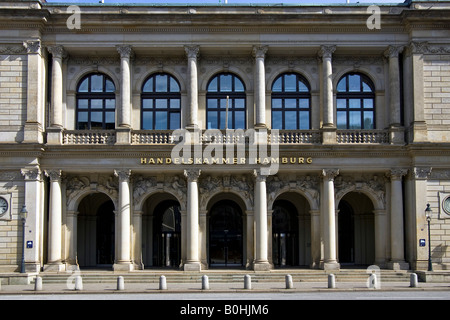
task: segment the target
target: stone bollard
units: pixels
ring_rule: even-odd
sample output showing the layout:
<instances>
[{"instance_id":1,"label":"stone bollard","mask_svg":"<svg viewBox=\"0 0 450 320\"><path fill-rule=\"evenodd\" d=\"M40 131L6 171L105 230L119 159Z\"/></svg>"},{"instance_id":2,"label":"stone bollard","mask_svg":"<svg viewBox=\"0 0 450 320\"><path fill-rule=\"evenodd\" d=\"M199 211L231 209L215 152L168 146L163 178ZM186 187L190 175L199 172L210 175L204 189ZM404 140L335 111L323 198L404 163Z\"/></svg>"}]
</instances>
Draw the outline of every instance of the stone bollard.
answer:
<instances>
[{"instance_id":1,"label":"stone bollard","mask_svg":"<svg viewBox=\"0 0 450 320\"><path fill-rule=\"evenodd\" d=\"M42 282L42 278L40 277L36 277L35 280L35 285L34 290L37 291L42 291L43 287Z\"/></svg>"},{"instance_id":2,"label":"stone bollard","mask_svg":"<svg viewBox=\"0 0 450 320\"><path fill-rule=\"evenodd\" d=\"M418 287L418 277L416 273L412 273L410 276L410 287L414 287L412 288Z\"/></svg>"},{"instance_id":3,"label":"stone bollard","mask_svg":"<svg viewBox=\"0 0 450 320\"><path fill-rule=\"evenodd\" d=\"M371 274L369 277L369 289L378 289L378 285L377 278L376 274Z\"/></svg>"},{"instance_id":4,"label":"stone bollard","mask_svg":"<svg viewBox=\"0 0 450 320\"><path fill-rule=\"evenodd\" d=\"M159 290L167 290L167 286L166 277L162 275L163 276L160 276L159 286Z\"/></svg>"},{"instance_id":5,"label":"stone bollard","mask_svg":"<svg viewBox=\"0 0 450 320\"><path fill-rule=\"evenodd\" d=\"M75 285L74 290L78 291L82 291L83 290L83 286L82 277L80 276L76 276L75 281Z\"/></svg>"},{"instance_id":6,"label":"stone bollard","mask_svg":"<svg viewBox=\"0 0 450 320\"><path fill-rule=\"evenodd\" d=\"M286 289L292 289L293 287L293 283L292 276L290 275L286 275L285 279L286 285Z\"/></svg>"},{"instance_id":7,"label":"stone bollard","mask_svg":"<svg viewBox=\"0 0 450 320\"><path fill-rule=\"evenodd\" d=\"M335 275L333 274L329 274L328 277L328 288L332 288L332 289L336 288L336 286Z\"/></svg>"},{"instance_id":8,"label":"stone bollard","mask_svg":"<svg viewBox=\"0 0 450 320\"><path fill-rule=\"evenodd\" d=\"M125 288L124 280L123 276L119 276L117 279L117 290L124 290Z\"/></svg>"},{"instance_id":9,"label":"stone bollard","mask_svg":"<svg viewBox=\"0 0 450 320\"><path fill-rule=\"evenodd\" d=\"M251 276L249 275L245 275L244 278L244 289L250 289L248 290L252 289L251 282Z\"/></svg>"},{"instance_id":10,"label":"stone bollard","mask_svg":"<svg viewBox=\"0 0 450 320\"><path fill-rule=\"evenodd\" d=\"M209 280L207 275L203 275L202 278L202 290L209 290Z\"/></svg>"}]
</instances>

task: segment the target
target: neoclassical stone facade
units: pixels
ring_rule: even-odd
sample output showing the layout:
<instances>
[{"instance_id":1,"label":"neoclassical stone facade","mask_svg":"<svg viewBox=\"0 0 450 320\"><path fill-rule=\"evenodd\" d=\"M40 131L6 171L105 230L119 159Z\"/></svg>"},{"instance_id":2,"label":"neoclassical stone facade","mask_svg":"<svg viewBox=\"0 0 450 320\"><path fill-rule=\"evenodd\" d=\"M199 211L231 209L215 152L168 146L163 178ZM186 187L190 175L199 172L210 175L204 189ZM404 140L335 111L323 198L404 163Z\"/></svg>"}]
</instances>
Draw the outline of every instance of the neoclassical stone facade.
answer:
<instances>
[{"instance_id":1,"label":"neoclassical stone facade","mask_svg":"<svg viewBox=\"0 0 450 320\"><path fill-rule=\"evenodd\" d=\"M397 5L379 5L380 28L371 28L368 23L372 13L364 4L307 6L243 5L88 5L77 7L32 0L0 3L0 23L5 31L0 37L0 218L0 272L19 271L23 253L27 273L95 268L132 271L148 268L172 268L195 272L211 268L238 268L262 271L286 267L334 270L351 266L375 266L396 270L426 270L430 245L434 269L442 270L450 267L450 133L450 30L448 22L450 1L412 1ZM432 211L430 244L425 209L428 203ZM20 213L24 205L28 212L23 235ZM77 18L80 26L67 24Z\"/></svg>"}]
</instances>

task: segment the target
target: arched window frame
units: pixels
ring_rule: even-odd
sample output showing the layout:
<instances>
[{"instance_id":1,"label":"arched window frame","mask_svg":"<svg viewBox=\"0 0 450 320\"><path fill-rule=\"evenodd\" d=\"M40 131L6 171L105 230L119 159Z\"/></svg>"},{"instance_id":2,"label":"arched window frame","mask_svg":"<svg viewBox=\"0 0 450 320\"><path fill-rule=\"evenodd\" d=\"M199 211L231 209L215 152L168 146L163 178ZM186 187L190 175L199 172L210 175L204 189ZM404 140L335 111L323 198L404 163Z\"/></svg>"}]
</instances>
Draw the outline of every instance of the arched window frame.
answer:
<instances>
[{"instance_id":1,"label":"arched window frame","mask_svg":"<svg viewBox=\"0 0 450 320\"><path fill-rule=\"evenodd\" d=\"M180 85L177 79L168 73L154 73L147 78L142 85L141 96L141 130L175 130L181 128L181 94Z\"/></svg>"},{"instance_id":2,"label":"arched window frame","mask_svg":"<svg viewBox=\"0 0 450 320\"><path fill-rule=\"evenodd\" d=\"M82 78L77 85L76 102L76 130L85 130L106 129L110 130L115 129L115 114L116 106L115 85L113 80L108 75L101 73L90 73ZM94 78L102 77L101 81ZM101 88L99 86L101 82Z\"/></svg>"},{"instance_id":3,"label":"arched window frame","mask_svg":"<svg viewBox=\"0 0 450 320\"><path fill-rule=\"evenodd\" d=\"M245 129L247 121L246 106L246 89L244 83L240 77L232 73L220 73L211 78L207 85L206 104L206 129L225 129L227 96L228 98L228 129ZM227 77L231 77L229 90L227 84L224 84Z\"/></svg>"},{"instance_id":4,"label":"arched window frame","mask_svg":"<svg viewBox=\"0 0 450 320\"><path fill-rule=\"evenodd\" d=\"M361 73L355 72L350 72L341 77L337 85L336 92L336 124L338 129L376 129L376 117L375 113L376 109L375 102L375 86L369 77ZM359 83L354 77L359 75ZM366 122L366 119L370 119L371 122Z\"/></svg>"},{"instance_id":5,"label":"arched window frame","mask_svg":"<svg viewBox=\"0 0 450 320\"><path fill-rule=\"evenodd\" d=\"M284 130L288 129L295 130L307 130L311 129L311 89L309 83L306 78L297 73L289 72L280 75L275 79L272 85L271 106L272 129L279 129ZM295 88L292 87L288 88L287 81L287 77L292 77L295 76Z\"/></svg>"}]
</instances>

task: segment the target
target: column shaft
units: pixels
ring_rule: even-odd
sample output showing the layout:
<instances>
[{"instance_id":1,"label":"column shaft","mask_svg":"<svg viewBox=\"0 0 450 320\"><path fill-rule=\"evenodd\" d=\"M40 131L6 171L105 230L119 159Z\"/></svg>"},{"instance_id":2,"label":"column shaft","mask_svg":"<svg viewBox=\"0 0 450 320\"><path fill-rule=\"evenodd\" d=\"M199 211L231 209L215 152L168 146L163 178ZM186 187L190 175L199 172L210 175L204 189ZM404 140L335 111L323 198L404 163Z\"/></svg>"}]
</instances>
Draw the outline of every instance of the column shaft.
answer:
<instances>
[{"instance_id":1,"label":"column shaft","mask_svg":"<svg viewBox=\"0 0 450 320\"><path fill-rule=\"evenodd\" d=\"M131 46L123 45L125 46L117 46L117 49L120 55L121 61L121 104L119 108L119 112L118 123L119 127L123 127L130 128L131 126L131 75L130 60L133 54Z\"/></svg>"},{"instance_id":2,"label":"column shaft","mask_svg":"<svg viewBox=\"0 0 450 320\"><path fill-rule=\"evenodd\" d=\"M254 46L253 49L253 54L255 58L255 122L255 128L266 128L265 109L265 72L265 55L268 49L267 46Z\"/></svg>"},{"instance_id":3,"label":"column shaft","mask_svg":"<svg viewBox=\"0 0 450 320\"><path fill-rule=\"evenodd\" d=\"M184 266L184 271L201 271L201 266L199 258L199 213L198 190L198 184L197 182L201 172L200 170L185 170L184 174L187 179L187 235L186 258Z\"/></svg>"},{"instance_id":4,"label":"column shaft","mask_svg":"<svg viewBox=\"0 0 450 320\"><path fill-rule=\"evenodd\" d=\"M53 47L49 47L48 50L53 56L52 73L52 90L51 105L52 109L50 115L50 123L51 127L63 128L63 114L62 110L63 98L63 73L62 62L64 54L65 54L63 46L55 46Z\"/></svg>"},{"instance_id":5,"label":"column shaft","mask_svg":"<svg viewBox=\"0 0 450 320\"><path fill-rule=\"evenodd\" d=\"M189 114L187 126L189 128L198 128L198 89L197 66L197 60L199 52L199 46L186 46L185 51L187 55L188 61L188 98Z\"/></svg>"},{"instance_id":6,"label":"column shaft","mask_svg":"<svg viewBox=\"0 0 450 320\"><path fill-rule=\"evenodd\" d=\"M335 126L334 120L333 101L333 94L332 71L332 55L336 49L336 46L321 46L319 53L319 55L322 59L323 86L323 127L334 128Z\"/></svg>"},{"instance_id":7,"label":"column shaft","mask_svg":"<svg viewBox=\"0 0 450 320\"><path fill-rule=\"evenodd\" d=\"M254 198L255 204L254 203L255 212L254 210L255 226L255 250L254 271L263 271L271 269L268 260L268 240L267 217L267 205L266 182L266 175L261 174L260 170L254 170L255 180L255 194Z\"/></svg>"},{"instance_id":8,"label":"column shaft","mask_svg":"<svg viewBox=\"0 0 450 320\"><path fill-rule=\"evenodd\" d=\"M322 204L324 207L323 227L324 239L324 269L339 269L339 263L337 262L336 233L336 219L335 202L334 183L334 179L339 173L339 169L325 169L322 171L323 177L323 199Z\"/></svg>"}]
</instances>

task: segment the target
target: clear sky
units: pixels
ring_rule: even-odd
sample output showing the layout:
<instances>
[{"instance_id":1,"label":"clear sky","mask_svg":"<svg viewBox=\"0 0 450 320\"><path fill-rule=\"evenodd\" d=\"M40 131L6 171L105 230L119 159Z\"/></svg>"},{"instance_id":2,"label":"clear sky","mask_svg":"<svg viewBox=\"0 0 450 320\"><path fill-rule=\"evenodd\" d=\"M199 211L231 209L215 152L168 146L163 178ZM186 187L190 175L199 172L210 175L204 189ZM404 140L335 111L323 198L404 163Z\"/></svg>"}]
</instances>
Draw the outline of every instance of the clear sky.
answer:
<instances>
[{"instance_id":1,"label":"clear sky","mask_svg":"<svg viewBox=\"0 0 450 320\"><path fill-rule=\"evenodd\" d=\"M347 0L272 0L228 0L228 5L239 4L284 4L288 5L303 4L345 4ZM105 4L145 4L224 4L226 0L104 0ZM363 4L370 3L380 3L378 4L387 3L403 3L405 0L350 0L350 4L359 3ZM76 3L80 4L87 3L92 4L99 3L101 0L47 0L48 3Z\"/></svg>"}]
</instances>

